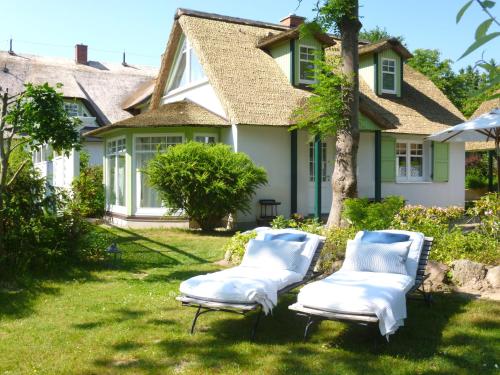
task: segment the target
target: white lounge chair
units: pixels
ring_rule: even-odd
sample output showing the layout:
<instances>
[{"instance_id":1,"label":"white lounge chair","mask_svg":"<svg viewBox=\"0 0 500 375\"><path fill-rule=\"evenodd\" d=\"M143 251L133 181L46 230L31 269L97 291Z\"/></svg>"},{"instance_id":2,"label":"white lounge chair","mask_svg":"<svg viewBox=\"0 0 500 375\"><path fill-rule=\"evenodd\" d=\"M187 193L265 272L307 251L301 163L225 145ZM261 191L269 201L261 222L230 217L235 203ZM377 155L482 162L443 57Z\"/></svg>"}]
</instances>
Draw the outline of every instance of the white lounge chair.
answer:
<instances>
[{"instance_id":1,"label":"white lounge chair","mask_svg":"<svg viewBox=\"0 0 500 375\"><path fill-rule=\"evenodd\" d=\"M244 260L239 266L217 272L191 278L181 283L180 288L181 295L176 298L184 306L197 308L191 327L191 333L194 333L197 320L200 315L212 311L219 311L236 313L244 315L252 311L258 311L253 327L251 336L253 340L263 309L266 314L274 307L279 296L312 279L319 274L314 274L314 269L325 241L324 237L293 229L273 229L265 227L256 228L257 234L256 240L261 241L267 236L299 235L304 237L303 246L298 249L293 270L274 268L272 262L258 262L249 267L244 264L250 264ZM282 246L297 246L297 243L288 245L279 240ZM285 247L282 254L286 254Z\"/></svg>"},{"instance_id":2,"label":"white lounge chair","mask_svg":"<svg viewBox=\"0 0 500 375\"><path fill-rule=\"evenodd\" d=\"M433 239L426 237L421 233L393 230L378 231L376 232L402 234L409 235L411 242L405 266L408 275L394 273L364 272L341 269L324 279L309 284L302 288L298 295L297 302L288 307L299 315L308 317L304 333L304 341L312 324L325 320L333 320L348 321L365 325L370 324L378 324L382 334L386 336L393 333L402 323L402 319L406 318L406 296L414 291L418 291L423 294L425 302L430 303L430 295L425 291L423 283L428 276L425 272ZM360 232L355 236L355 241L359 241L364 232ZM396 311L391 310L394 305Z\"/></svg>"}]
</instances>

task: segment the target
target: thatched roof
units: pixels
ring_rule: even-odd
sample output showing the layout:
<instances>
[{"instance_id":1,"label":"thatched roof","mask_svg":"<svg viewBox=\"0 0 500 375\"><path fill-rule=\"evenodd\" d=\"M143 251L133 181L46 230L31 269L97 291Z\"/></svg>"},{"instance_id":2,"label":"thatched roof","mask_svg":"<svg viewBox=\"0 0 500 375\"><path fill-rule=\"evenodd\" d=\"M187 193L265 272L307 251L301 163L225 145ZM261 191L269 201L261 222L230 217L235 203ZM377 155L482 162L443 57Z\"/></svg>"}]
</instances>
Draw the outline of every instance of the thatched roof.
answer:
<instances>
[{"instance_id":1,"label":"thatched roof","mask_svg":"<svg viewBox=\"0 0 500 375\"><path fill-rule=\"evenodd\" d=\"M151 97L156 81L154 78L149 81L147 81L140 86L127 97L125 99L122 104L122 108L125 110L129 110L139 105L146 103L149 98Z\"/></svg>"},{"instance_id":2,"label":"thatched roof","mask_svg":"<svg viewBox=\"0 0 500 375\"><path fill-rule=\"evenodd\" d=\"M138 66L124 66L118 63L114 64L94 61L89 61L87 65L79 64L69 59L45 57L22 54L11 55L7 52L0 50L0 66L6 69L0 69L0 85L3 89L8 88L10 93L14 94L22 91L26 82L41 84L46 82L54 86L58 83L64 84L61 89L64 96L68 98L74 98L82 100L100 125L109 124L132 116L121 107L126 96L146 82L151 81L157 72L157 68Z\"/></svg>"},{"instance_id":3,"label":"thatched roof","mask_svg":"<svg viewBox=\"0 0 500 375\"><path fill-rule=\"evenodd\" d=\"M190 125L188 126L202 126L221 127L230 126L229 122L216 114L208 110L189 100L184 100L163 105L156 109L145 112L138 115L94 130L86 133L86 136L95 136L108 131L121 128L163 127Z\"/></svg>"},{"instance_id":4,"label":"thatched roof","mask_svg":"<svg viewBox=\"0 0 500 375\"><path fill-rule=\"evenodd\" d=\"M374 43L359 46L359 54L360 56L377 52L381 52L385 50L391 49L400 55L403 59L407 59L413 56L400 42L400 41L394 38L390 38L392 39L387 39Z\"/></svg>"},{"instance_id":5,"label":"thatched roof","mask_svg":"<svg viewBox=\"0 0 500 375\"><path fill-rule=\"evenodd\" d=\"M272 57L257 46L271 36L292 34L296 31L283 26L187 10L179 10L176 15L152 98L150 109L158 108L165 89L166 81L173 62L176 46L183 32L190 41L200 61L209 80L221 102L230 123L251 125L288 126L293 123L291 119L294 109L309 96L310 92L292 86L286 76ZM388 131L427 135L464 121L463 116L437 87L425 76L405 66L402 98L391 96L377 96L365 82L360 82L360 111ZM391 48L398 52L405 58L412 55L397 41L388 40L372 45L360 46L360 54Z\"/></svg>"},{"instance_id":6,"label":"thatched roof","mask_svg":"<svg viewBox=\"0 0 500 375\"><path fill-rule=\"evenodd\" d=\"M385 95L377 96L368 86L364 80L360 77L360 108L364 101L369 101L369 107L388 123L394 124L396 128L386 132L427 135L440 131L464 121L464 117L445 95L425 76L405 64L403 73L404 79L401 98L391 95Z\"/></svg>"},{"instance_id":7,"label":"thatched roof","mask_svg":"<svg viewBox=\"0 0 500 375\"><path fill-rule=\"evenodd\" d=\"M290 30L274 33L270 33L266 36L259 40L256 46L258 48L267 49L272 46L287 40L291 40L299 38L300 34L300 26ZM335 40L327 34L318 32L313 34L314 37L326 47L332 46L336 44Z\"/></svg>"},{"instance_id":8,"label":"thatched roof","mask_svg":"<svg viewBox=\"0 0 500 375\"><path fill-rule=\"evenodd\" d=\"M491 99L486 101L481 104L471 117L471 119L477 118L481 115L491 111L496 108L500 108L500 98ZM466 142L465 147L465 151L480 151L495 150L495 145L493 140L488 142ZM500 94L500 90L496 92Z\"/></svg>"}]
</instances>

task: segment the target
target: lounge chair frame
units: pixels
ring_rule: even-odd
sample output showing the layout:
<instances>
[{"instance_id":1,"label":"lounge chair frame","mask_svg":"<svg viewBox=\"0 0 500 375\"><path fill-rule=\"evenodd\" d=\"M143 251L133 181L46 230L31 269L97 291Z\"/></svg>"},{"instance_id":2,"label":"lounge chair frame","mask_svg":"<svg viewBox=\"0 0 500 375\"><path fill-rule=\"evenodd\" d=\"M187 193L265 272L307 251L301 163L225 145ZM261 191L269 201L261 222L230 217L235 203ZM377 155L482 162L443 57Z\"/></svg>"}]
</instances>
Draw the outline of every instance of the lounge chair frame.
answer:
<instances>
[{"instance_id":1,"label":"lounge chair frame","mask_svg":"<svg viewBox=\"0 0 500 375\"><path fill-rule=\"evenodd\" d=\"M318 323L324 320L331 320L344 321L364 325L368 325L377 324L379 320L375 314L363 314L336 312L334 311L317 309L303 306L297 302L289 307L289 309L295 311L297 315L307 317L307 320L303 337L306 341L310 329L313 324ZM432 300L432 296L425 289L424 281L430 276L425 272L433 242L433 238L429 237L425 237L420 257L414 286L407 292L407 296L415 292L420 293L422 296L425 303L430 307Z\"/></svg>"},{"instance_id":2,"label":"lounge chair frame","mask_svg":"<svg viewBox=\"0 0 500 375\"><path fill-rule=\"evenodd\" d=\"M254 341L262 313L262 305L258 303L246 303L226 301L226 302L204 299L182 295L175 298L185 307L193 307L197 309L191 325L190 333L194 334L197 321L198 321L199 316L209 312L224 312L233 313L245 316L252 311L258 311L251 332L251 340ZM324 240L321 240L316 248L307 271L304 277L301 281L290 284L278 291L278 298L284 294L289 292L297 287L313 280L320 276L321 272L315 272L314 270L319 259L324 244Z\"/></svg>"}]
</instances>

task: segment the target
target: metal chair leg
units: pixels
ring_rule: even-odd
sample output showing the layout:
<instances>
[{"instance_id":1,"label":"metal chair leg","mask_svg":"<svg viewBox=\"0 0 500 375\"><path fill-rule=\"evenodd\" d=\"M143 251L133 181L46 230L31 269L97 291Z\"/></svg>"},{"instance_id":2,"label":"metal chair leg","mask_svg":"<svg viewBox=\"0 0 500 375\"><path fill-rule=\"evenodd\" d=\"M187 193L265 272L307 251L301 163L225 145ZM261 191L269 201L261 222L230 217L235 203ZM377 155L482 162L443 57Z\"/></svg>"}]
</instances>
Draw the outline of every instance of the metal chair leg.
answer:
<instances>
[{"instance_id":1,"label":"metal chair leg","mask_svg":"<svg viewBox=\"0 0 500 375\"><path fill-rule=\"evenodd\" d=\"M255 339L257 328L260 321L260 319L262 312L262 308L260 308L253 326L252 329L251 336L251 340L254 341Z\"/></svg>"},{"instance_id":2,"label":"metal chair leg","mask_svg":"<svg viewBox=\"0 0 500 375\"><path fill-rule=\"evenodd\" d=\"M198 318L201 314L201 305L200 305L197 310L194 317L191 328L190 334L194 334L194 331L196 323Z\"/></svg>"},{"instance_id":3,"label":"metal chair leg","mask_svg":"<svg viewBox=\"0 0 500 375\"><path fill-rule=\"evenodd\" d=\"M314 318L311 316L309 316L305 327L303 339L305 341L307 341L307 338L308 332L310 328L315 322Z\"/></svg>"}]
</instances>

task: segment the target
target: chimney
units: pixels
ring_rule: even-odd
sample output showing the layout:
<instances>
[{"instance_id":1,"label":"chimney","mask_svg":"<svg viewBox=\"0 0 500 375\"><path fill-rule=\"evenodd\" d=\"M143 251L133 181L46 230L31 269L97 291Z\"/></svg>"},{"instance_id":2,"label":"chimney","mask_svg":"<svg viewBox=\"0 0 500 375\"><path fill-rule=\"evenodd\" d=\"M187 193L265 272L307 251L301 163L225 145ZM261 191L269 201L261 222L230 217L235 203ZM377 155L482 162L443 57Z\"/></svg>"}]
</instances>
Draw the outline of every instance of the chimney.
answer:
<instances>
[{"instance_id":1,"label":"chimney","mask_svg":"<svg viewBox=\"0 0 500 375\"><path fill-rule=\"evenodd\" d=\"M289 14L289 15L281 20L280 21L281 24L290 28L295 28L304 23L304 22L306 18L304 17L298 16L294 14Z\"/></svg>"},{"instance_id":2,"label":"chimney","mask_svg":"<svg viewBox=\"0 0 500 375\"><path fill-rule=\"evenodd\" d=\"M88 63L87 56L87 52L88 46L83 44L76 44L75 47L75 62L79 64L86 64Z\"/></svg>"}]
</instances>

